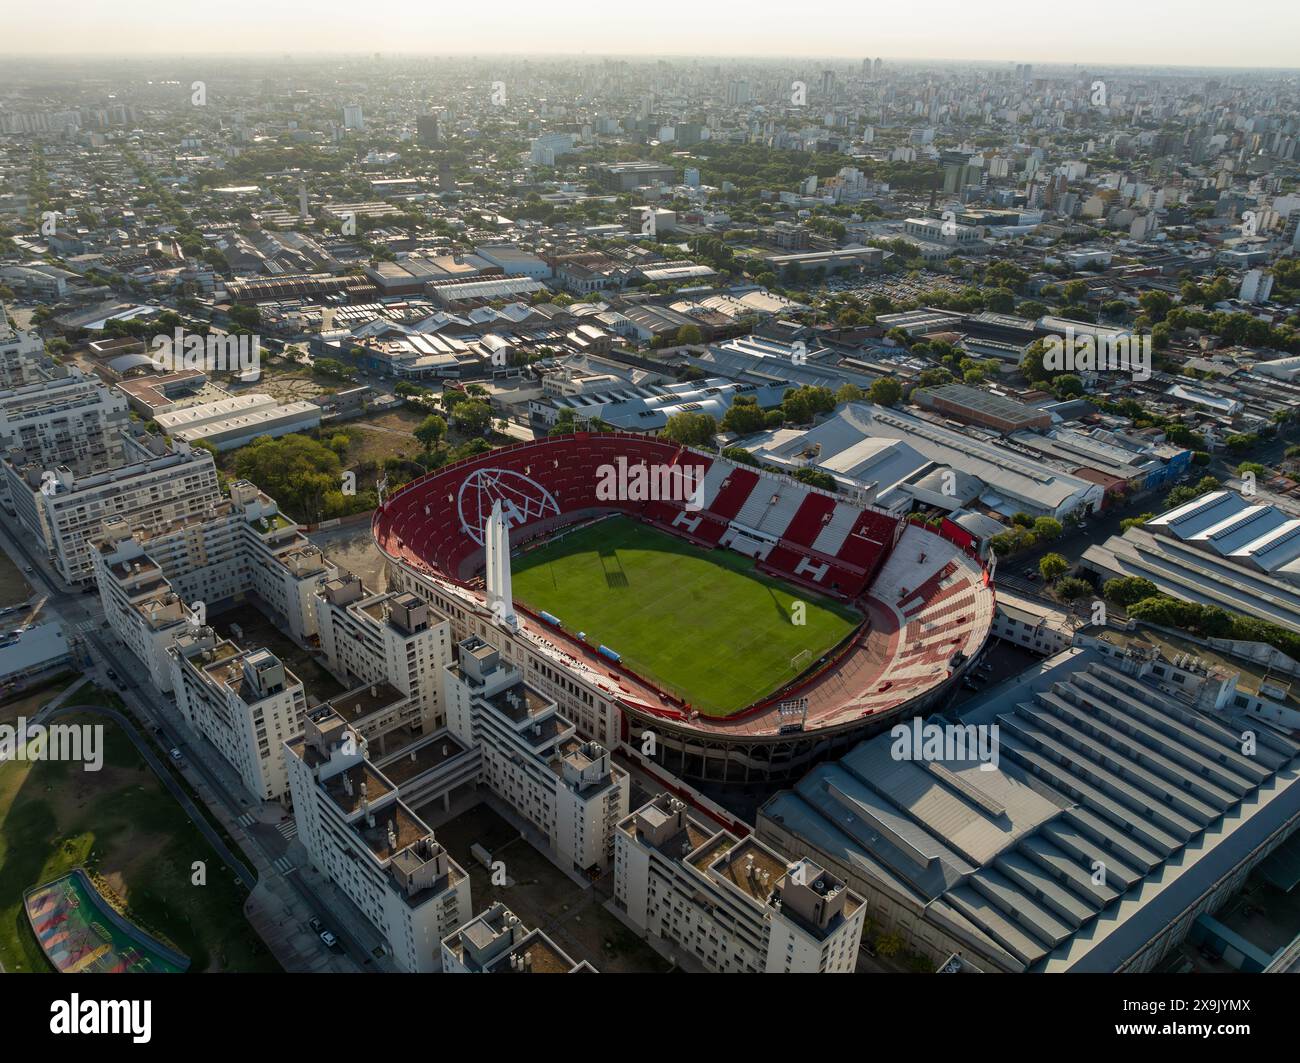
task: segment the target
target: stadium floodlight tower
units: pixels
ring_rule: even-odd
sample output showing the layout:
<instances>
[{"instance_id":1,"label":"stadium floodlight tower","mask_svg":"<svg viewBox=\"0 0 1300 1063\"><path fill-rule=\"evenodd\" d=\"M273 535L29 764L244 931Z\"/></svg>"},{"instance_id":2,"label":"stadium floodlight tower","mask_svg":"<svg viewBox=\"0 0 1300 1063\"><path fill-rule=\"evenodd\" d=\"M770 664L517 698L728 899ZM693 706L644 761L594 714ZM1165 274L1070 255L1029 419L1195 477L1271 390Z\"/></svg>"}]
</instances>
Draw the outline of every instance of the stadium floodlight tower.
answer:
<instances>
[{"instance_id":1,"label":"stadium floodlight tower","mask_svg":"<svg viewBox=\"0 0 1300 1063\"><path fill-rule=\"evenodd\" d=\"M493 504L492 511L484 527L485 563L485 574L487 601L495 622L513 632L519 630L519 619L513 606L509 536L509 528L503 513L502 502L498 498Z\"/></svg>"}]
</instances>

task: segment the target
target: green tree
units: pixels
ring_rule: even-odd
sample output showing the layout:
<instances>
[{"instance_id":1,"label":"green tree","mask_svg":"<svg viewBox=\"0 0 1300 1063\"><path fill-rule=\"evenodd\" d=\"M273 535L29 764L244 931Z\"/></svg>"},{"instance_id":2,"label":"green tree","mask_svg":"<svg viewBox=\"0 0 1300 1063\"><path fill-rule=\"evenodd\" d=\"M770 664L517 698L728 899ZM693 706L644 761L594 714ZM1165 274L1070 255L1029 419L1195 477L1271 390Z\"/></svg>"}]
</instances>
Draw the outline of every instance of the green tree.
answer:
<instances>
[{"instance_id":1,"label":"green tree","mask_svg":"<svg viewBox=\"0 0 1300 1063\"><path fill-rule=\"evenodd\" d=\"M1093 594L1093 588L1087 580L1077 577L1066 577L1058 580L1053 587L1054 593L1063 600L1071 601Z\"/></svg>"},{"instance_id":2,"label":"green tree","mask_svg":"<svg viewBox=\"0 0 1300 1063\"><path fill-rule=\"evenodd\" d=\"M1103 586L1103 593L1106 598L1127 608L1137 602L1156 596L1159 592L1158 587L1151 581L1142 577L1119 577L1107 581Z\"/></svg>"},{"instance_id":3,"label":"green tree","mask_svg":"<svg viewBox=\"0 0 1300 1063\"><path fill-rule=\"evenodd\" d=\"M739 435L748 435L762 430L765 425L765 415L751 396L738 397L721 420L721 430Z\"/></svg>"},{"instance_id":4,"label":"green tree","mask_svg":"<svg viewBox=\"0 0 1300 1063\"><path fill-rule=\"evenodd\" d=\"M327 518L326 496L341 489L341 465L338 455L325 445L304 435L291 434L275 439L261 436L237 452L234 466L236 475L253 483L279 502L290 515L303 522L314 522Z\"/></svg>"},{"instance_id":5,"label":"green tree","mask_svg":"<svg viewBox=\"0 0 1300 1063\"><path fill-rule=\"evenodd\" d=\"M718 430L717 422L711 415L685 411L670 416L660 435L679 444L705 446L711 445Z\"/></svg>"},{"instance_id":6,"label":"green tree","mask_svg":"<svg viewBox=\"0 0 1300 1063\"><path fill-rule=\"evenodd\" d=\"M867 395L872 403L883 406L894 406L901 400L903 391L902 386L897 380L891 377L880 377L871 384Z\"/></svg>"},{"instance_id":7,"label":"green tree","mask_svg":"<svg viewBox=\"0 0 1300 1063\"><path fill-rule=\"evenodd\" d=\"M699 327L693 324L682 325L678 331L676 337L676 341L677 345L699 345L702 341L702 335Z\"/></svg>"},{"instance_id":8,"label":"green tree","mask_svg":"<svg viewBox=\"0 0 1300 1063\"><path fill-rule=\"evenodd\" d=\"M1033 530L1040 540L1049 540L1057 538L1062 534L1063 528L1061 523L1053 518L1044 516L1036 519L1033 524Z\"/></svg>"},{"instance_id":9,"label":"green tree","mask_svg":"<svg viewBox=\"0 0 1300 1063\"><path fill-rule=\"evenodd\" d=\"M1162 291L1154 290L1142 293L1138 300L1139 305L1143 313L1154 323L1163 322L1173 304L1172 299L1168 294Z\"/></svg>"},{"instance_id":10,"label":"green tree","mask_svg":"<svg viewBox=\"0 0 1300 1063\"><path fill-rule=\"evenodd\" d=\"M801 466L794 471L793 477L802 482L830 491L837 491L837 485L832 475L827 471L809 466Z\"/></svg>"},{"instance_id":11,"label":"green tree","mask_svg":"<svg viewBox=\"0 0 1300 1063\"><path fill-rule=\"evenodd\" d=\"M452 413L452 420L457 428L467 433L477 435L482 433L489 425L491 421L491 409L486 403L476 400L470 400L456 404Z\"/></svg>"},{"instance_id":12,"label":"green tree","mask_svg":"<svg viewBox=\"0 0 1300 1063\"><path fill-rule=\"evenodd\" d=\"M1146 523L1154 518L1155 514L1151 512L1147 512L1136 516L1122 519L1120 523L1120 527L1121 533L1126 531L1134 527L1138 527Z\"/></svg>"},{"instance_id":13,"label":"green tree","mask_svg":"<svg viewBox=\"0 0 1300 1063\"><path fill-rule=\"evenodd\" d=\"M445 436L448 428L447 421L441 416L431 414L423 420L413 433L414 437L419 441L425 450L432 450Z\"/></svg>"},{"instance_id":14,"label":"green tree","mask_svg":"<svg viewBox=\"0 0 1300 1063\"><path fill-rule=\"evenodd\" d=\"M1039 560L1039 572L1044 580L1050 582L1065 574L1069 569L1070 565L1067 559L1058 553L1048 553Z\"/></svg>"},{"instance_id":15,"label":"green tree","mask_svg":"<svg viewBox=\"0 0 1300 1063\"><path fill-rule=\"evenodd\" d=\"M1052 385L1053 391L1057 398L1063 400L1084 394L1084 386L1080 377L1073 374L1066 374L1057 378Z\"/></svg>"}]
</instances>

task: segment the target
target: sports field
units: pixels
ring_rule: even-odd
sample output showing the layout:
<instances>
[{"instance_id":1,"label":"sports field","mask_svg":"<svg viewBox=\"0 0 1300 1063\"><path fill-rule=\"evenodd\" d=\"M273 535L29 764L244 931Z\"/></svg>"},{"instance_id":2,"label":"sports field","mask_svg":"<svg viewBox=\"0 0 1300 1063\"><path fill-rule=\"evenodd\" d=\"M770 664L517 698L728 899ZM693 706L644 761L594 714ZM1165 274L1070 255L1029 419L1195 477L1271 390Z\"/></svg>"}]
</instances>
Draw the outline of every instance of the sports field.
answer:
<instances>
[{"instance_id":1,"label":"sports field","mask_svg":"<svg viewBox=\"0 0 1300 1063\"><path fill-rule=\"evenodd\" d=\"M756 572L753 561L725 549L709 551L621 516L602 521L515 558L513 565L514 598L536 611L544 610L559 618L569 633L583 632L592 648L602 644L622 655L625 666L681 696L704 715L727 716L770 693L812 666L861 621L855 611L827 599L819 599ZM804 602L803 624L796 624L795 602Z\"/></svg>"}]
</instances>

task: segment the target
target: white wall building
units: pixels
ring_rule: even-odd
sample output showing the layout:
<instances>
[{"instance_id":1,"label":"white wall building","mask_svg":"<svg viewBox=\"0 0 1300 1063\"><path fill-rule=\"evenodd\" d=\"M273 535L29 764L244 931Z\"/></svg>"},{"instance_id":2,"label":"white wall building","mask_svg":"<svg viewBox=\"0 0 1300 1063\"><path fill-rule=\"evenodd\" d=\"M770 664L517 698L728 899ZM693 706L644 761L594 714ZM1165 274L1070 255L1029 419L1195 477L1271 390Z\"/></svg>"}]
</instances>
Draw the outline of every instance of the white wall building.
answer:
<instances>
[{"instance_id":1,"label":"white wall building","mask_svg":"<svg viewBox=\"0 0 1300 1063\"><path fill-rule=\"evenodd\" d=\"M10 389L37 381L42 378L41 366L47 361L43 342L38 333L16 330L9 324L7 309L0 301L0 387Z\"/></svg>"},{"instance_id":2,"label":"white wall building","mask_svg":"<svg viewBox=\"0 0 1300 1063\"><path fill-rule=\"evenodd\" d=\"M627 814L629 802L628 773L612 764L608 750L595 742L579 740L574 724L559 713L556 702L528 683L518 668L502 660L499 651L478 637L467 638L458 645L458 662L445 668L448 727L462 743L482 748L482 781L546 836L557 864L581 872L608 867L613 860L613 832L616 823Z\"/></svg>"},{"instance_id":3,"label":"white wall building","mask_svg":"<svg viewBox=\"0 0 1300 1063\"><path fill-rule=\"evenodd\" d=\"M177 705L190 726L206 737L238 772L248 792L263 800L284 800L289 790L282 744L299 733L307 699L301 681L268 649L243 651L227 640L218 641L211 629L204 627L179 636L167 651L171 662L173 692Z\"/></svg>"},{"instance_id":4,"label":"white wall building","mask_svg":"<svg viewBox=\"0 0 1300 1063\"><path fill-rule=\"evenodd\" d=\"M148 435L137 438L123 435L127 465L80 477L63 465L49 471L31 463L20 466L5 460L3 470L13 507L25 530L34 535L59 574L70 583L85 583L95 575L90 539L100 532L105 521L119 519L140 530L154 530L202 514L221 499L212 454L177 440L173 450L159 437Z\"/></svg>"},{"instance_id":5,"label":"white wall building","mask_svg":"<svg viewBox=\"0 0 1300 1063\"><path fill-rule=\"evenodd\" d=\"M441 945L443 973L596 973L587 961L575 962L541 931L525 929L519 918L500 902L497 902L443 940Z\"/></svg>"},{"instance_id":6,"label":"white wall building","mask_svg":"<svg viewBox=\"0 0 1300 1063\"><path fill-rule=\"evenodd\" d=\"M808 859L790 861L752 836L741 839L693 818L681 800L662 793L619 824L616 832L615 904L640 932L671 942L688 953L710 971L725 973L853 973L867 912L862 899L839 880Z\"/></svg>"},{"instance_id":7,"label":"white wall building","mask_svg":"<svg viewBox=\"0 0 1300 1063\"><path fill-rule=\"evenodd\" d=\"M1240 286L1239 297L1243 302L1256 303L1268 302L1274 282L1273 274L1260 269L1251 269L1244 274Z\"/></svg>"},{"instance_id":8,"label":"white wall building","mask_svg":"<svg viewBox=\"0 0 1300 1063\"><path fill-rule=\"evenodd\" d=\"M284 743L284 753L299 837L316 869L325 874L353 901L386 940L388 951L400 968L411 973L438 971L442 965L442 941L469 921L471 914L470 879L428 828L398 797L397 789L367 758L367 745L334 710L324 709L307 717L302 735Z\"/></svg>"},{"instance_id":9,"label":"white wall building","mask_svg":"<svg viewBox=\"0 0 1300 1063\"><path fill-rule=\"evenodd\" d=\"M548 133L534 139L530 147L530 161L534 164L553 168L557 158L573 152L575 139L574 134L558 133Z\"/></svg>"},{"instance_id":10,"label":"white wall building","mask_svg":"<svg viewBox=\"0 0 1300 1063\"><path fill-rule=\"evenodd\" d=\"M398 703L385 705L383 718L348 718L374 745L387 746L389 737L406 741L442 729L447 721L442 701L443 671L452 661L452 638L450 622L431 610L427 603L410 592L370 594L356 575L342 575L323 581L314 598L320 646L330 670L339 680L356 684L390 685ZM332 700L335 707L345 714L354 701L346 694Z\"/></svg>"},{"instance_id":11,"label":"white wall building","mask_svg":"<svg viewBox=\"0 0 1300 1063\"><path fill-rule=\"evenodd\" d=\"M171 690L171 668L166 652L177 634L206 623L206 615L254 594L275 611L292 637L300 643L317 633L316 592L321 582L334 576L337 570L278 508L277 504L248 481L238 481L230 487L230 498L210 506L207 511L177 522L157 532L137 531L127 519L108 520L92 542L91 557L104 611L113 631L144 664L156 689Z\"/></svg>"},{"instance_id":12,"label":"white wall building","mask_svg":"<svg viewBox=\"0 0 1300 1063\"><path fill-rule=\"evenodd\" d=\"M125 453L121 430L130 418L127 400L74 367L61 376L15 386L0 393L0 448L16 465L37 464L42 470L65 466L80 476L109 469L121 464Z\"/></svg>"}]
</instances>

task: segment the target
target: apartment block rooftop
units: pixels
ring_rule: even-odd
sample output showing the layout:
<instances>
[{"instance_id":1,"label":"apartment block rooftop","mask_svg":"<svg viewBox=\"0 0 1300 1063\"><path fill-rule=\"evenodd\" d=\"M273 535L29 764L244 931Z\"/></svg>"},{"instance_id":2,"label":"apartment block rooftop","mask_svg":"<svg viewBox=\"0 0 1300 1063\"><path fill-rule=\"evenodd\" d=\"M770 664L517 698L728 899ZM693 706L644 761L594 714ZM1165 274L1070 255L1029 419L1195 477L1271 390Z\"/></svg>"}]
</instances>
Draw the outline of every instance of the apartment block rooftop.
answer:
<instances>
[{"instance_id":1,"label":"apartment block rooftop","mask_svg":"<svg viewBox=\"0 0 1300 1063\"><path fill-rule=\"evenodd\" d=\"M594 969L585 961L578 963L565 953L541 931L525 929L518 917L501 903L497 902L443 940L443 947L462 968L471 973L505 974L520 973L594 973Z\"/></svg>"},{"instance_id":2,"label":"apartment block rooftop","mask_svg":"<svg viewBox=\"0 0 1300 1063\"><path fill-rule=\"evenodd\" d=\"M642 844L654 849L669 859L677 860L694 852L719 833L716 827L710 829L691 817L685 803L667 794L660 794L618 824L618 829L635 838Z\"/></svg>"}]
</instances>

